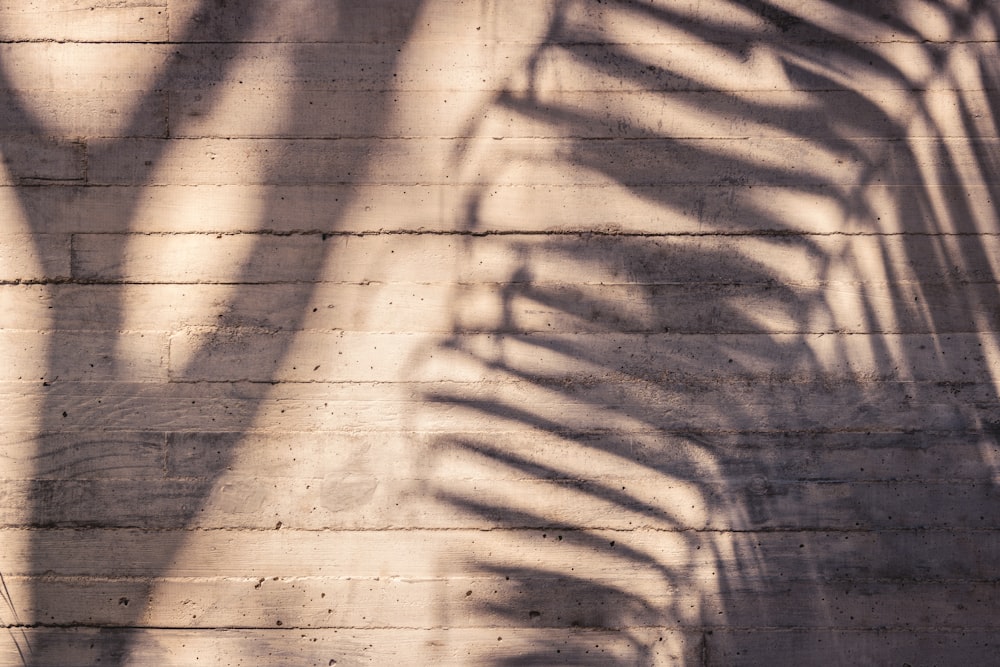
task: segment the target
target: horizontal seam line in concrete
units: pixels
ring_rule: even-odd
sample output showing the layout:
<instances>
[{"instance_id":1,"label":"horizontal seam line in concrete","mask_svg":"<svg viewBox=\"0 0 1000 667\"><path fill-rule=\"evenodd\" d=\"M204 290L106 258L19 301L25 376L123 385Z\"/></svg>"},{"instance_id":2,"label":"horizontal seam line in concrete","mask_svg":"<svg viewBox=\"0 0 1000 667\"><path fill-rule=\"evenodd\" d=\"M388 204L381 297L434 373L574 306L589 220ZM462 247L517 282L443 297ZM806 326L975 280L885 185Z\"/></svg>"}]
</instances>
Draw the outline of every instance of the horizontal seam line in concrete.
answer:
<instances>
[{"instance_id":1,"label":"horizontal seam line in concrete","mask_svg":"<svg viewBox=\"0 0 1000 667\"><path fill-rule=\"evenodd\" d=\"M283 633L287 632L362 631L444 631L459 632L481 630L490 630L511 632L554 633L569 631L575 634L620 632L624 629L691 633L710 632L717 633L758 632L763 631L772 632L829 631L860 634L876 634L889 632L910 633L939 633L996 632L1000 625L908 625L818 625L814 626L796 625L769 625L753 626L684 624L679 622L666 624L626 623L611 626L595 625L574 625L569 622L559 625L535 625L519 624L497 625L428 625L424 626L390 625L196 625L161 626L157 625L124 625L109 623L68 622L64 623L32 623L0 625L4 629L38 629L51 628L93 630L147 631L198 633L216 631L237 632L242 631Z\"/></svg>"},{"instance_id":2,"label":"horizontal seam line in concrete","mask_svg":"<svg viewBox=\"0 0 1000 667\"><path fill-rule=\"evenodd\" d=\"M493 288L517 285L558 286L588 288L601 287L643 288L648 287L679 287L702 288L718 287L807 289L812 290L827 288L842 290L846 288L864 288L898 286L914 286L926 289L934 287L953 288L957 286L966 287L978 286L993 287L998 283L994 281L957 280L940 279L935 281L903 280L897 281L831 281L799 282L779 280L739 280L645 281L563 281L551 279L537 280L445 280L441 281L365 280L352 281L342 280L239 282L138 282L121 279L85 279L54 276L35 279L0 280L0 287L26 287L43 285L92 287L145 286L173 286L196 285L213 286L239 285L259 287L296 285L301 284L389 287L476 287ZM887 333L887 329L873 329L865 333ZM825 333L842 331L838 329L812 333ZM497 326L489 331L503 331L502 327ZM941 333L958 333L954 331L935 330ZM983 311L979 308L968 311L978 313ZM713 330L704 333L718 333Z\"/></svg>"},{"instance_id":3,"label":"horizontal seam line in concrete","mask_svg":"<svg viewBox=\"0 0 1000 667\"><path fill-rule=\"evenodd\" d=\"M834 534L866 535L881 533L914 533L996 534L1000 537L1000 527L973 528L968 526L955 528L940 525L916 526L778 526L752 529L675 527L667 528L651 524L636 525L630 528L597 525L584 527L569 524L497 525L468 524L461 526L403 526L391 524L354 528L312 528L283 525L279 528L253 525L190 526L186 525L162 526L124 525L65 521L63 522L2 524L0 531L48 532L57 531L77 532L82 528L103 531L122 531L146 533L191 532L271 533L281 531L308 533L367 533L400 532L449 533L474 532L478 533L531 532L591 533L595 532L628 534L637 532L666 534L687 533L730 535L795 534Z\"/></svg>"},{"instance_id":4,"label":"horizontal seam line in concrete","mask_svg":"<svg viewBox=\"0 0 1000 667\"><path fill-rule=\"evenodd\" d=\"M630 96L642 93L657 93L675 95L729 94L845 93L845 89L803 86L795 88L767 87L756 88L738 87L718 87L697 85L673 86L665 84L661 86L630 86L626 88L603 87L597 88L588 88L581 86L564 88L562 92L566 94L589 93L623 96ZM428 88L404 85L396 88L388 88L360 85L331 88L322 87L326 80L305 78L298 82L279 86L267 81L245 83L221 82L222 86L243 86L252 91L275 92L288 88L305 93L313 92L337 94L402 94L421 93L446 95L473 92L502 92L494 86L486 87L471 86L460 88ZM890 83L881 87L856 86L850 90L857 93L918 92L942 93L949 92L996 92L1000 86L973 87L961 87L902 85L894 86ZM108 90L129 91L141 91L169 94L203 91L207 89L192 85L183 87L167 85L161 88L123 87ZM11 85L4 89L13 92L50 89ZM171 138L161 136L129 135L138 138ZM968 135L956 135L956 138L968 138ZM943 135L929 135L937 138ZM479 135L475 138L486 138ZM905 135L909 138L916 135Z\"/></svg>"},{"instance_id":5,"label":"horizontal seam line in concrete","mask_svg":"<svg viewBox=\"0 0 1000 667\"><path fill-rule=\"evenodd\" d=\"M408 136L346 135L294 136L290 137L266 135L258 136L247 136L219 134L202 136L138 136L124 137L146 142L203 142L211 140L230 142L259 142L263 140L294 142L317 142L391 140L413 141L444 140L465 141L471 139L493 140L497 141L518 139L563 141L577 139L610 142L637 142L718 141L743 141L754 139L770 142L815 143L813 136L780 136L739 134L711 136L697 135L674 135L668 134L631 137L627 136L609 136L543 135L519 136L499 135L491 136L469 135L420 135ZM901 135L851 135L846 138L868 138L874 143L904 143L912 141L929 139L938 142L957 138L973 143L989 142L994 144L999 138L995 135L929 135L925 137ZM83 145L89 137L84 136L65 143ZM11 135L17 137L37 137L37 135ZM842 137L846 135L828 135Z\"/></svg>"},{"instance_id":6,"label":"horizontal seam line in concrete","mask_svg":"<svg viewBox=\"0 0 1000 667\"><path fill-rule=\"evenodd\" d=\"M657 86L599 87L587 88L582 85L561 89L562 94L593 93L615 96L630 97L640 93L667 93L679 95L727 94L750 93L757 94L822 93L836 93L844 95L860 93L913 92L986 92L999 90L1000 86L987 85L958 87L905 85L893 86L891 82L884 86L852 86L851 92L841 88L804 85L800 87L765 87L757 88L700 86L692 81L692 85L683 87ZM274 84L265 79L258 82L245 78L243 83L234 83L230 80L222 82L222 86L244 86L252 90L274 92L293 86L297 91L335 94L378 93L403 95L415 93L448 95L475 92L490 92L501 93L506 91L495 86L483 87L470 86L458 88L447 87L446 83L440 87L421 87L402 84L393 88L359 85L341 88L331 88L322 86L325 80L305 78L293 84ZM207 89L194 86L175 87L167 85L153 92L178 94L188 92L201 92ZM529 94L523 91L508 91L519 100ZM35 89L29 86L11 86L6 89L13 91ZM557 97L549 104L558 106L560 101ZM123 87L119 90L135 90L136 88ZM541 101L533 98L526 98L535 101Z\"/></svg>"},{"instance_id":7,"label":"horizontal seam line in concrete","mask_svg":"<svg viewBox=\"0 0 1000 667\"><path fill-rule=\"evenodd\" d=\"M259 532L313 534L370 533L468 533L513 532L534 533L553 530L551 527L482 526L462 527L413 527L391 526L376 528L315 528L287 526L283 524L281 528L252 526L229 526L207 527L200 526L158 527L128 527L95 525L92 529L102 532L125 532L147 534L187 533L191 532L206 533ZM793 534L849 534L856 535L905 534L922 535L927 533L982 534L995 534L1000 538L1000 528L943 527L813 528L762 528L758 529L682 528L667 528L656 526L643 526L631 528L565 527L560 525L559 530L564 533L584 533L603 532L619 534L659 534L692 533L726 535ZM50 526L40 529L27 524L19 526L3 526L1 532L41 532L45 533L62 532L78 534L77 528L68 526Z\"/></svg>"},{"instance_id":8,"label":"horizontal seam line in concrete","mask_svg":"<svg viewBox=\"0 0 1000 667\"><path fill-rule=\"evenodd\" d=\"M422 229L330 230L315 229L285 230L264 228L260 229L230 230L153 231L145 230L101 231L80 230L41 232L19 232L15 234L0 234L0 238L7 236L181 236L214 237L239 236L270 236L275 237L320 236L324 241L328 238L342 238L377 236L422 236L467 237L512 236L545 237L615 237L663 239L682 237L766 238L781 237L860 237L881 238L885 237L982 238L1000 237L1000 231L995 232L845 231L822 232L764 228L745 231L621 231L605 229L505 230L469 230L465 229L445 230Z\"/></svg>"},{"instance_id":9,"label":"horizontal seam line in concrete","mask_svg":"<svg viewBox=\"0 0 1000 667\"><path fill-rule=\"evenodd\" d=\"M443 285L466 286L489 285L529 285L542 286L562 285L586 287L611 286L653 287L662 286L734 286L811 287L778 281L753 281L716 283L712 282L682 282L580 283L533 280L498 282L438 282L368 281L284 280L252 281L235 281L135 280L106 278L81 278L55 277L31 280L0 281L0 286L75 285L84 286L186 286L245 286L318 285L351 285L362 286L377 285L418 286ZM908 285L926 287L934 284L948 287L978 285L991 286L997 283L970 282L957 280L952 282L922 283L918 281L891 283L899 286ZM846 333L839 330L817 331L812 333ZM989 329L976 329L975 332L993 332ZM970 312L980 313L987 312L978 309ZM865 286L869 283L850 283ZM959 333L954 330L940 333ZM884 331L873 331L872 333L888 333Z\"/></svg>"},{"instance_id":10,"label":"horizontal seam line in concrete","mask_svg":"<svg viewBox=\"0 0 1000 667\"><path fill-rule=\"evenodd\" d=\"M32 38L0 38L0 44L31 44L35 43L76 44L147 45L177 46L208 45L212 46L229 45L289 45L404 46L408 44L428 45L439 44L466 45L565 47L592 46L685 46L748 45L748 39L721 40L715 39L627 41L611 40L503 40L486 38L407 40L283 40L215 39L193 40L149 39L116 39ZM985 39L929 39L920 37L885 39L864 39L832 38L822 39L781 35L781 44L828 46L898 44L926 45L987 44L997 44L999 40ZM759 41L771 39L766 33Z\"/></svg>"},{"instance_id":11,"label":"horizontal seam line in concrete","mask_svg":"<svg viewBox=\"0 0 1000 667\"><path fill-rule=\"evenodd\" d=\"M329 184L321 183L257 183L253 182L233 183L170 183L152 182L135 184L129 183L91 182L72 186L79 190L130 190L138 188L210 190L215 189L245 189L300 190L308 192L333 187L376 189L380 190L402 188L435 189L444 185L451 187L451 183L439 183L422 181L404 182L375 181L367 183L350 182ZM996 184L991 182L972 184L960 183L884 183L878 182L866 185L874 189L910 191L914 190L953 191L964 193L975 191L989 192ZM737 183L724 183L708 184L701 182L684 183L662 182L652 182L645 184L634 184L629 187L644 189L660 188L683 189L731 188L785 190L797 191L799 184L753 185L744 185ZM507 190L532 189L568 189L611 190L619 187L619 183L597 182L568 182L552 183L498 182L489 184L493 188ZM0 182L0 191L7 188L34 189L53 186L34 183L21 184ZM817 190L838 193L840 185L833 183L817 185ZM74 145L85 144L87 140L75 141L69 142ZM999 143L992 137L986 141ZM164 140L161 136L151 140ZM34 138L38 135L22 135ZM146 137L137 137L144 141Z\"/></svg>"},{"instance_id":12,"label":"horizontal seam line in concrete","mask_svg":"<svg viewBox=\"0 0 1000 667\"><path fill-rule=\"evenodd\" d=\"M84 139L157 139L177 141L235 140L260 141L268 140L289 141L414 141L437 140L457 141L484 140L500 141L515 140L597 142L601 141L638 142L674 141L681 142L708 141L745 141L752 140L783 141L803 141L803 138L783 137L762 134L682 135L642 136L618 135L610 133L603 134L506 134L501 136L409 134L378 135L326 134L309 135L289 134L173 134L168 137L161 134L101 135L87 135ZM854 135L814 132L805 141L827 139L868 141L873 142L891 142L929 139L936 140L949 140L953 139L994 141L1000 138L1000 134L954 135L949 134L907 135L892 136L882 135ZM35 136L27 132L7 136Z\"/></svg>"}]
</instances>

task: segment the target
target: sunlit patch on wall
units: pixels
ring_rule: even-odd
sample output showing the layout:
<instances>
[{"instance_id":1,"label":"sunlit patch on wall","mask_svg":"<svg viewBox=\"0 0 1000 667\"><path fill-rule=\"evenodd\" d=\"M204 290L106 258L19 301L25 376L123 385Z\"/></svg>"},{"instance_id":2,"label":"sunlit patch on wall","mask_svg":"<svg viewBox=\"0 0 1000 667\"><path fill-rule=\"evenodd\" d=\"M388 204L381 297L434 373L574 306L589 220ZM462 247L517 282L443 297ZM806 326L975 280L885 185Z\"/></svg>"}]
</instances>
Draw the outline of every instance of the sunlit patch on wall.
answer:
<instances>
[{"instance_id":1,"label":"sunlit patch on wall","mask_svg":"<svg viewBox=\"0 0 1000 667\"><path fill-rule=\"evenodd\" d=\"M200 186L147 187L140 199L131 229L137 232L178 232L221 233L243 231L254 231L264 225L262 219L268 198L268 190L262 185L235 185L225 186L204 185Z\"/></svg>"},{"instance_id":2,"label":"sunlit patch on wall","mask_svg":"<svg viewBox=\"0 0 1000 667\"><path fill-rule=\"evenodd\" d=\"M171 49L161 45L135 44L40 43L7 44L1 51L6 63L5 72L21 103L31 116L32 121L54 136L119 136L125 130L155 132L156 121L146 123L136 116L149 111L141 106L149 103L148 92L152 83L165 67Z\"/></svg>"}]
</instances>

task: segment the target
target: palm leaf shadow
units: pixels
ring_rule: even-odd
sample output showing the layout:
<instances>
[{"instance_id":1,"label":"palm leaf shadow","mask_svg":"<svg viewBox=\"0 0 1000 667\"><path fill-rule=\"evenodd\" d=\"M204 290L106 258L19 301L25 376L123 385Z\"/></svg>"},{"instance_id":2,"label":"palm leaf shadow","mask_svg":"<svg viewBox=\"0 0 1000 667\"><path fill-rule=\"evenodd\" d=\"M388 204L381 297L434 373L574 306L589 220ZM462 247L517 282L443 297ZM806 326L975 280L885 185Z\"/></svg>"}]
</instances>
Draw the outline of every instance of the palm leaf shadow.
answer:
<instances>
[{"instance_id":1,"label":"palm leaf shadow","mask_svg":"<svg viewBox=\"0 0 1000 667\"><path fill-rule=\"evenodd\" d=\"M775 518L775 495L786 494L803 473L821 483L840 482L845 472L836 453L821 453L829 472L804 460L785 461L784 439L850 448L858 437L815 421L810 400L790 409L725 399L726 390L712 389L708 413L672 421L654 413L670 410L671 398L713 383L698 380L700 358L658 358L654 367L627 367L587 335L661 332L771 334L737 296L756 286L772 288L789 331L807 334L813 321L837 322L824 286L810 293L783 283L769 268L740 253L683 250L658 252L656 235L623 240L596 235L593 244L604 252L584 251L579 241L510 242L510 255L525 258L499 293L504 318L494 331L500 349L506 336L520 336L537 354L595 369L589 377L552 377L526 368L524 358L484 354L478 345L465 346L461 324L442 348L482 367L484 375L535 389L551 403L515 403L503 395L466 397L461 390L427 393L428 401L480 415L488 433L439 439L442 469L456 458L479 457L484 477L471 493L456 493L445 477L429 490L445 504L490 525L523 531L557 531L570 542L596 549L607 526L573 514L593 504L682 535L688 555L668 560L628 547L629 532L620 532L621 568L643 582L632 585L483 556L472 568L481 575L517 579L520 588L479 607L485 622L528 628L539 618L558 617L562 629L580 607L595 614L579 620L581 647L587 643L585 630L673 629L696 637L682 661L691 664L738 664L743 637L737 632L712 633L710 629L797 626L783 607L792 595L807 617L844 624L843 593L880 576L901 577L913 555L872 528L888 521L862 497L843 499L840 509L891 563L839 569L803 569L785 590L786 554L773 563L763 560L754 529L800 530L798 549L823 548L808 507ZM548 124L568 139L560 157L569 169L583 167L670 211L690 211L683 190L656 186L693 180L709 187L772 185L835 196L845 218L867 221L869 234L880 243L888 299L860 297L865 333L924 332L935 336L963 330L994 340L996 279L982 238L960 237L958 250L941 250L936 233L977 234L977 213L960 193L967 184L953 155L940 146L932 175L905 140L871 149L867 139L906 136L908 122L929 123L938 138L945 137L916 82L868 45L858 44L766 1L731 3L752 10L779 29L771 35L691 23L673 11L638 2L558 2L545 41L526 62L527 92L500 91L493 103L505 113ZM585 12L591 21L619 7L646 14L651 22L676 22L695 38L742 57L752 47L774 54L805 101L823 91L841 95L843 107L780 114L765 105L706 97L705 114L741 114L823 150L851 158L858 167L858 181L846 184L800 175L780 164L724 154L704 145L621 124L597 102L572 108L542 101L533 89L548 51L563 50L601 76L633 82L651 98L673 91L699 90L700 83L631 54L620 44L603 42L599 31L574 32L571 12ZM579 471L594 454L619 461L623 476L690 481L706 513L723 516L719 535L672 515L669 509L608 486L602 476ZM900 357L888 336L870 336L878 382L850 381L842 392L862 416L891 393L886 388L919 366L919 351ZM906 122L831 74L831 62L866 66L909 92L916 115ZM976 385L977 413L942 425L971 452L998 400L990 385ZM935 435L896 425L884 433L862 433L870 451L923 452ZM890 6L831 0L828 5L911 37L921 35ZM735 297L701 305L711 315L697 319L695 303L672 313L667 296L713 280ZM796 225L751 204L733 212L727 228L793 232ZM556 642L537 641L535 650L491 658L491 664L559 664L592 659L555 653ZM575 285L536 282L535 258L575 255ZM561 413L558 406L570 403L624 417L640 435L572 422L587 410ZM467 231L483 234L492 230L483 209L495 183L472 188L465 203ZM518 314L541 305L577 337L553 338L518 320ZM586 282L618 275L643 287L626 292L640 303L616 304ZM488 479L533 481L539 510L527 510L533 500L489 490ZM973 140L973 158L989 193L995 190L997 167L987 145ZM638 652L617 661L604 655L602 664L646 664L656 649L645 633L628 636ZM866 267L851 257L831 257L805 235L798 240L822 267L846 263L865 276ZM775 339L758 347L750 367L780 366L788 354ZM981 19L996 25L987 5L976 2L967 13L955 9L954 24L959 32ZM696 551L704 548L716 559L712 583L690 579ZM651 594L640 574L648 572L691 595ZM887 173L902 184L876 207L868 196ZM823 653L835 661L858 657L846 633ZM901 240L882 234L879 215L902 221ZM821 379L827 359L804 358L796 362ZM689 384L665 381L658 370L685 368ZM916 385L907 391L904 403L924 393L942 401L934 386ZM693 617L674 606L701 593L700 612ZM784 382L780 373L770 380L748 366L748 383ZM941 185L956 189L943 209L935 202ZM929 59L943 67L943 46L928 44ZM983 90L995 90L995 72L982 70ZM963 125L975 136L975 119L962 105ZM934 464L927 464L916 476L935 480ZM606 142L622 129L633 142ZM914 292L933 301L937 308L924 308ZM565 444L549 449L520 439ZM665 453L680 439L691 449ZM659 443L637 451L633 439ZM481 172L503 173L486 160ZM965 399L957 395L950 402L964 408ZM803 385L802 392L823 390L821 386Z\"/></svg>"}]
</instances>

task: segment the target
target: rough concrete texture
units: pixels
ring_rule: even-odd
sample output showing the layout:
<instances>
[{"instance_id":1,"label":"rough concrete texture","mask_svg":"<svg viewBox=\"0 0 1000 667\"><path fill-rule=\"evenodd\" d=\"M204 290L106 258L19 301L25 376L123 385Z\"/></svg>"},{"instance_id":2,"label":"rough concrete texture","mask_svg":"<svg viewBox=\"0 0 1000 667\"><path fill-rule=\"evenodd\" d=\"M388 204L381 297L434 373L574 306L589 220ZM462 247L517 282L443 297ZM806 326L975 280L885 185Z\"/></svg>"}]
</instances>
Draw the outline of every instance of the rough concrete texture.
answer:
<instances>
[{"instance_id":1,"label":"rough concrete texture","mask_svg":"<svg viewBox=\"0 0 1000 667\"><path fill-rule=\"evenodd\" d=\"M900 0L372 0L35 0L0 4L0 492L0 666L189 665L988 665L1000 656L1000 315L999 6L993 2Z\"/></svg>"}]
</instances>

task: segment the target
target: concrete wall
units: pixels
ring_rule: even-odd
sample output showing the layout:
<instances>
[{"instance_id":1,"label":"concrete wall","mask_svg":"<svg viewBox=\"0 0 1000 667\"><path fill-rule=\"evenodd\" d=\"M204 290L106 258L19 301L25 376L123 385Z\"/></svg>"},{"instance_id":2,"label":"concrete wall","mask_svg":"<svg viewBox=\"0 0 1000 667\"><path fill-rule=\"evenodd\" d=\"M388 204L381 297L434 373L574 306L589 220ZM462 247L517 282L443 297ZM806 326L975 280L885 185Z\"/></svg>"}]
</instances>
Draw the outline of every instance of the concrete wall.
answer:
<instances>
[{"instance_id":1,"label":"concrete wall","mask_svg":"<svg viewBox=\"0 0 1000 667\"><path fill-rule=\"evenodd\" d=\"M1 665L620 665L991 664L999 653L1000 493L998 127L1000 11L990 2L503 0L56 0L0 3L0 396Z\"/></svg>"}]
</instances>

